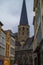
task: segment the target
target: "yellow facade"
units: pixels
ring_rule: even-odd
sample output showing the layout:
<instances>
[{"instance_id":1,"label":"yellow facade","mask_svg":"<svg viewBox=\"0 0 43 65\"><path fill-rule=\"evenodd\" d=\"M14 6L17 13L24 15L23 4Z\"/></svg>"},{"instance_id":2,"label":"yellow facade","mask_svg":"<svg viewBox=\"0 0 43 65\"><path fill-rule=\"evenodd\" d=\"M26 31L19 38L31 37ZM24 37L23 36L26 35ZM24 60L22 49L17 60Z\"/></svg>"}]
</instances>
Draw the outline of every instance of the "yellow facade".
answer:
<instances>
[{"instance_id":1,"label":"yellow facade","mask_svg":"<svg viewBox=\"0 0 43 65\"><path fill-rule=\"evenodd\" d=\"M6 33L6 44L5 55L4 65L10 65L10 32L9 29Z\"/></svg>"},{"instance_id":2,"label":"yellow facade","mask_svg":"<svg viewBox=\"0 0 43 65\"><path fill-rule=\"evenodd\" d=\"M9 60L11 59L5 59L4 61L4 65L10 65L10 61Z\"/></svg>"}]
</instances>

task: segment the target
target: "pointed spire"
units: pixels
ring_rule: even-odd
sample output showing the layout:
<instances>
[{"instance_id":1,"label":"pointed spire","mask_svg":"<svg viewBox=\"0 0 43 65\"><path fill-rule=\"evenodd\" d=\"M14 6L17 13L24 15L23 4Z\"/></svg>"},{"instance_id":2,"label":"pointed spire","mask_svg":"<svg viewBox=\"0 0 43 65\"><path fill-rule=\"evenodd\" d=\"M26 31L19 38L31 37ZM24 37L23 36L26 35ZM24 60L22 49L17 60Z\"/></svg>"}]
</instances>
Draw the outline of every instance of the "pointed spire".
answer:
<instances>
[{"instance_id":1,"label":"pointed spire","mask_svg":"<svg viewBox=\"0 0 43 65\"><path fill-rule=\"evenodd\" d=\"M27 16L26 5L25 0L23 0L22 10L21 15L20 21L20 25L28 25L28 20Z\"/></svg>"}]
</instances>

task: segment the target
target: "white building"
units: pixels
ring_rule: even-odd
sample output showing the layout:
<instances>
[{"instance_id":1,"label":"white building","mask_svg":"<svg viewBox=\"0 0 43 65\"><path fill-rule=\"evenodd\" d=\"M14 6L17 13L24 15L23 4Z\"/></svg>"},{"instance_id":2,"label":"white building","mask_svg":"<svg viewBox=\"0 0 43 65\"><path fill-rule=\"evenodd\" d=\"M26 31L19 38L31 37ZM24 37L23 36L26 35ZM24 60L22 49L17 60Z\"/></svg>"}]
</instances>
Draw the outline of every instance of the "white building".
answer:
<instances>
[{"instance_id":1,"label":"white building","mask_svg":"<svg viewBox=\"0 0 43 65\"><path fill-rule=\"evenodd\" d=\"M15 53L15 39L14 35L11 31L11 30L4 31L2 28L3 25L0 21L0 65L4 65L4 64L6 60L7 62L9 64L10 65L13 65L14 61ZM7 60L9 59L10 60L9 61L8 61ZM10 64L9 63L9 62L10 61Z\"/></svg>"},{"instance_id":2,"label":"white building","mask_svg":"<svg viewBox=\"0 0 43 65\"><path fill-rule=\"evenodd\" d=\"M11 63L10 61L11 65L14 63L15 53L15 39L13 35L11 35L10 41L11 39L10 44L10 57Z\"/></svg>"},{"instance_id":3,"label":"white building","mask_svg":"<svg viewBox=\"0 0 43 65\"><path fill-rule=\"evenodd\" d=\"M0 65L2 65L4 61L5 53L6 41L6 37L5 32L1 29L3 28L1 28L3 24L0 22Z\"/></svg>"}]
</instances>

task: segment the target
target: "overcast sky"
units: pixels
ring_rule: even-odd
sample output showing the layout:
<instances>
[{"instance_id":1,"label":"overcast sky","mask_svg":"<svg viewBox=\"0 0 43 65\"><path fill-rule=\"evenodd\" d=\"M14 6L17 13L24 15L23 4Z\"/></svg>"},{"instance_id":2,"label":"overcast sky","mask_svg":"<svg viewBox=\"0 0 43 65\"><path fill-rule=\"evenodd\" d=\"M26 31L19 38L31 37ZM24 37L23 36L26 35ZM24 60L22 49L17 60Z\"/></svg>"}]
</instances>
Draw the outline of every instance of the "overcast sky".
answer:
<instances>
[{"instance_id":1,"label":"overcast sky","mask_svg":"<svg viewBox=\"0 0 43 65\"><path fill-rule=\"evenodd\" d=\"M21 13L23 0L0 0L0 21L4 24L3 28L4 30L11 29L14 33L18 31L18 27L20 20ZM33 27L33 15L34 17L33 8L33 0L26 0L27 13L29 25L30 25L30 36L33 36L34 32Z\"/></svg>"}]
</instances>

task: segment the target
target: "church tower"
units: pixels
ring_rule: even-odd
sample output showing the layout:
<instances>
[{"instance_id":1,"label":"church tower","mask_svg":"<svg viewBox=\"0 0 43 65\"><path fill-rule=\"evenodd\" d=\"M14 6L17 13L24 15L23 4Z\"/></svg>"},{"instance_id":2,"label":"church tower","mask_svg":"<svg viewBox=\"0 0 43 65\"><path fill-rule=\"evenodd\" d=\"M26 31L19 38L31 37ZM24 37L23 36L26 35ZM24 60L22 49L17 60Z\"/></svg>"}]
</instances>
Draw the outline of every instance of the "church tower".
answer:
<instances>
[{"instance_id":1,"label":"church tower","mask_svg":"<svg viewBox=\"0 0 43 65\"><path fill-rule=\"evenodd\" d=\"M24 43L29 36L29 28L27 15L26 6L25 0L23 0L22 10L21 15L20 22L18 28L18 40L21 44L25 44Z\"/></svg>"}]
</instances>

